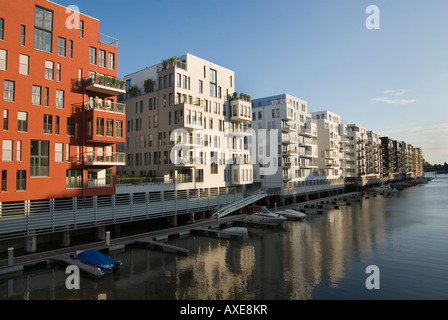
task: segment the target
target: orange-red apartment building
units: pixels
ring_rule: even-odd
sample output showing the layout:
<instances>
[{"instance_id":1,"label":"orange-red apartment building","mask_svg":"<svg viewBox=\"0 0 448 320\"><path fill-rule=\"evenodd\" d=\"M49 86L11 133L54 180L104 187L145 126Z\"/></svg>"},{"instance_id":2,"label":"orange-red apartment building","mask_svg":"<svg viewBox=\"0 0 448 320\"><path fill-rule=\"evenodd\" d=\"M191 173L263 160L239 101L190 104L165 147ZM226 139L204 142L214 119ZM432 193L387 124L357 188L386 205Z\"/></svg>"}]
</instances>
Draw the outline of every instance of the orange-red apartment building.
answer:
<instances>
[{"instance_id":1,"label":"orange-red apartment building","mask_svg":"<svg viewBox=\"0 0 448 320\"><path fill-rule=\"evenodd\" d=\"M0 111L2 118L0 129L0 166L1 182L0 203L5 208L6 203L38 200L115 194L115 165L125 165L125 155L116 152L116 142L125 142L125 107L116 100L117 96L126 92L124 82L117 79L117 43L106 42L100 33L98 20L47 0L0 0Z\"/></svg>"}]
</instances>

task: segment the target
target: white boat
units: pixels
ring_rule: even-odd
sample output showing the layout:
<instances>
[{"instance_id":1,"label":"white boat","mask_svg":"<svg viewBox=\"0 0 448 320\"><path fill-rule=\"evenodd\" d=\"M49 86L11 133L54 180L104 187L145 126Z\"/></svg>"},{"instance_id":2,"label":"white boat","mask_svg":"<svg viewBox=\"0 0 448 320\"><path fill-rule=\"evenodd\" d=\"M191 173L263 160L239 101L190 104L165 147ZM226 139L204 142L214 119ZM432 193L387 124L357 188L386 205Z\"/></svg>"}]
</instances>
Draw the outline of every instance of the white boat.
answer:
<instances>
[{"instance_id":1,"label":"white boat","mask_svg":"<svg viewBox=\"0 0 448 320\"><path fill-rule=\"evenodd\" d=\"M286 218L289 220L302 220L306 218L306 214L302 213L302 212L291 209L287 209L283 211L278 211L277 213Z\"/></svg>"},{"instance_id":2,"label":"white boat","mask_svg":"<svg viewBox=\"0 0 448 320\"><path fill-rule=\"evenodd\" d=\"M377 192L385 192L392 193L390 192L394 193L399 192L397 189L393 188L389 185L383 185L381 186L373 189Z\"/></svg>"},{"instance_id":3,"label":"white boat","mask_svg":"<svg viewBox=\"0 0 448 320\"><path fill-rule=\"evenodd\" d=\"M285 217L279 214L274 213L270 211L264 206L252 206L250 207L249 208L248 214L244 219L244 221L249 222L257 223L261 223L280 224L287 220Z\"/></svg>"}]
</instances>

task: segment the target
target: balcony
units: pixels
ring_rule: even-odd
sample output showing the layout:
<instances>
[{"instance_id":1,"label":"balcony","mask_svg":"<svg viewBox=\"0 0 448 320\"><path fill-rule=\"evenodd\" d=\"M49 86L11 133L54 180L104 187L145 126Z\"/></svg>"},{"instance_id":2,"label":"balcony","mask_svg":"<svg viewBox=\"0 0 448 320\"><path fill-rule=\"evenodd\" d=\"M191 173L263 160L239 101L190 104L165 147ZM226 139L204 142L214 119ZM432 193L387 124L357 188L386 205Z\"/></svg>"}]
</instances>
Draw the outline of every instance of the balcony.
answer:
<instances>
[{"instance_id":1,"label":"balcony","mask_svg":"<svg viewBox=\"0 0 448 320\"><path fill-rule=\"evenodd\" d=\"M308 137L317 137L317 128L315 128L308 126L303 126L300 131L301 135Z\"/></svg>"},{"instance_id":2,"label":"balcony","mask_svg":"<svg viewBox=\"0 0 448 320\"><path fill-rule=\"evenodd\" d=\"M252 184L253 182L253 165L251 164L232 164L231 166L232 178L232 184L235 185L239 185Z\"/></svg>"},{"instance_id":3,"label":"balcony","mask_svg":"<svg viewBox=\"0 0 448 320\"><path fill-rule=\"evenodd\" d=\"M84 154L84 164L88 166L122 166L126 165L126 153L120 153L116 152L112 153L107 153L107 152L102 154L93 152L88 152Z\"/></svg>"},{"instance_id":4,"label":"balcony","mask_svg":"<svg viewBox=\"0 0 448 320\"><path fill-rule=\"evenodd\" d=\"M229 132L230 134L237 137L241 137L252 136L252 128L240 125L230 126Z\"/></svg>"},{"instance_id":5,"label":"balcony","mask_svg":"<svg viewBox=\"0 0 448 320\"><path fill-rule=\"evenodd\" d=\"M86 111L92 110L108 112L123 114L126 114L126 105L122 103L115 102L111 100L104 101L104 100L95 99L87 102L85 104Z\"/></svg>"},{"instance_id":6,"label":"balcony","mask_svg":"<svg viewBox=\"0 0 448 320\"><path fill-rule=\"evenodd\" d=\"M95 75L89 77L85 79L85 86L87 91L103 94L110 96L116 96L121 95L126 93L125 85L125 81L116 78L112 76L99 75Z\"/></svg>"},{"instance_id":7,"label":"balcony","mask_svg":"<svg viewBox=\"0 0 448 320\"><path fill-rule=\"evenodd\" d=\"M293 132L297 132L298 130L298 129L297 125L290 121L282 121L282 123L281 127L282 131L286 133Z\"/></svg>"},{"instance_id":8,"label":"balcony","mask_svg":"<svg viewBox=\"0 0 448 320\"><path fill-rule=\"evenodd\" d=\"M230 101L231 118L230 120L234 122L248 122L252 121L252 107L250 102L240 98L236 99L234 99Z\"/></svg>"},{"instance_id":9,"label":"balcony","mask_svg":"<svg viewBox=\"0 0 448 320\"><path fill-rule=\"evenodd\" d=\"M178 167L194 167L198 166L205 165L205 163L204 159L197 157L179 157L175 159L175 166Z\"/></svg>"}]
</instances>

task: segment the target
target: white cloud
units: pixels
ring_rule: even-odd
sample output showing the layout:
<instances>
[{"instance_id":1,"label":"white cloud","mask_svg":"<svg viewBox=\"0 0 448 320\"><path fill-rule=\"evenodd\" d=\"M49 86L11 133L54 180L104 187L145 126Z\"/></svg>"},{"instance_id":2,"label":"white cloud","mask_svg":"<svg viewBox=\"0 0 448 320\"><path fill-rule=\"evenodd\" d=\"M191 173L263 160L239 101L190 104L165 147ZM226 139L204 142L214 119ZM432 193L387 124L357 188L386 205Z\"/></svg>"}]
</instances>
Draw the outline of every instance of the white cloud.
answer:
<instances>
[{"instance_id":1,"label":"white cloud","mask_svg":"<svg viewBox=\"0 0 448 320\"><path fill-rule=\"evenodd\" d=\"M401 96L407 92L405 89L402 89L398 90L386 90L382 92L387 95Z\"/></svg>"},{"instance_id":2,"label":"white cloud","mask_svg":"<svg viewBox=\"0 0 448 320\"><path fill-rule=\"evenodd\" d=\"M414 99L393 99L386 97L379 97L377 98L373 98L372 100L376 102L379 102L389 104L402 104L402 105L415 103L417 101Z\"/></svg>"},{"instance_id":3,"label":"white cloud","mask_svg":"<svg viewBox=\"0 0 448 320\"><path fill-rule=\"evenodd\" d=\"M400 89L398 90L384 90L383 92L384 94L390 96L388 97L379 97L371 99L375 102L389 104L399 104L403 105L415 103L417 101L414 99L405 99L391 98L391 96L394 97L399 97L403 95L408 91L404 89Z\"/></svg>"}]
</instances>

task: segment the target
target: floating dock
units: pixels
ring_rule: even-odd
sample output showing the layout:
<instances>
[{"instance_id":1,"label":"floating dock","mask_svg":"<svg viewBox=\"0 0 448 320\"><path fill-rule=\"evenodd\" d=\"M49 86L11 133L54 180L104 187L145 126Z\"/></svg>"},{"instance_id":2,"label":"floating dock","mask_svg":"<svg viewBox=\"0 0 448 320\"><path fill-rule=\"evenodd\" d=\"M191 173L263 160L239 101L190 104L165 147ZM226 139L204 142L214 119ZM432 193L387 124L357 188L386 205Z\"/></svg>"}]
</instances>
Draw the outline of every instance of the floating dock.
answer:
<instances>
[{"instance_id":1,"label":"floating dock","mask_svg":"<svg viewBox=\"0 0 448 320\"><path fill-rule=\"evenodd\" d=\"M224 239L239 239L243 236L241 234L229 232L227 231L214 230L209 228L195 228L191 230L191 233L196 234L202 234L213 237Z\"/></svg>"},{"instance_id":2,"label":"floating dock","mask_svg":"<svg viewBox=\"0 0 448 320\"><path fill-rule=\"evenodd\" d=\"M163 242L157 241L156 241L152 238L143 238L145 239L140 239L135 241L135 243L140 244L146 245L152 248L158 249L164 251L162 252L173 253L183 255L189 255L189 250L184 248L168 244Z\"/></svg>"}]
</instances>

